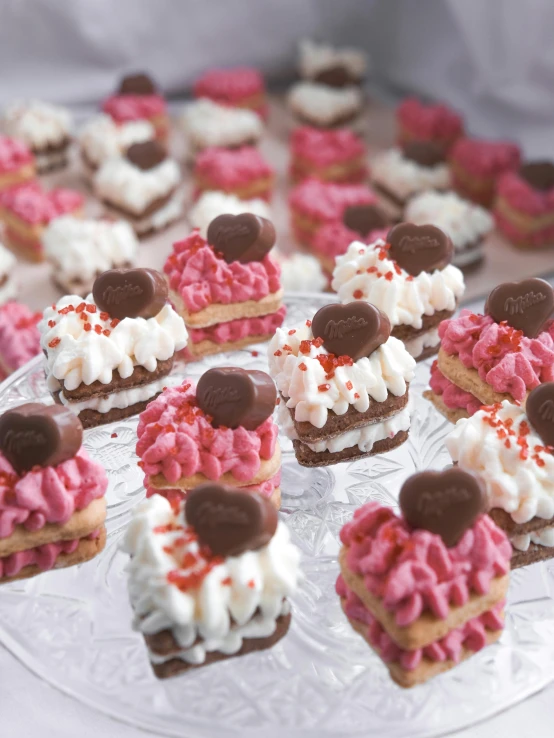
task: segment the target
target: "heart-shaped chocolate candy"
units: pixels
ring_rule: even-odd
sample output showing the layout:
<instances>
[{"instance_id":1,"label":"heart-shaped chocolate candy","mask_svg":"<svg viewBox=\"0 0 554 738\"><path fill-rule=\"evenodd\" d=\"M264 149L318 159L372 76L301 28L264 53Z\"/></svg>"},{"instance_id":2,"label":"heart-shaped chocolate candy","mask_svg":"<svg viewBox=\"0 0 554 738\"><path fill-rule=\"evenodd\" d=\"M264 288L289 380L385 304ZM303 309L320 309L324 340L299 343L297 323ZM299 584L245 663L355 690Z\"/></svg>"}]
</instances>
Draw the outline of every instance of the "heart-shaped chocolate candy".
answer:
<instances>
[{"instance_id":1,"label":"heart-shaped chocolate candy","mask_svg":"<svg viewBox=\"0 0 554 738\"><path fill-rule=\"evenodd\" d=\"M277 397L275 385L270 376L264 372L256 370L247 370L237 367L220 367L211 369L204 373L197 384L196 395L197 403L201 410L212 418L212 425L216 427L223 426L229 428L243 427L247 430L256 430L274 411Z\"/></svg>"},{"instance_id":2,"label":"heart-shaped chocolate candy","mask_svg":"<svg viewBox=\"0 0 554 738\"><path fill-rule=\"evenodd\" d=\"M521 166L519 172L519 176L523 179L534 189L541 192L546 192L554 187L554 163L546 160L542 161L529 162Z\"/></svg>"},{"instance_id":3,"label":"heart-shaped chocolate candy","mask_svg":"<svg viewBox=\"0 0 554 738\"><path fill-rule=\"evenodd\" d=\"M470 528L480 514L484 512L485 503L481 489L475 477L456 467L451 467L442 471L425 471L413 475L405 481L400 491L399 504L405 519L411 528L427 530L440 536L447 547L455 546L461 538L466 530Z\"/></svg>"},{"instance_id":4,"label":"heart-shaped chocolate candy","mask_svg":"<svg viewBox=\"0 0 554 738\"><path fill-rule=\"evenodd\" d=\"M137 73L135 74L127 75L121 80L118 92L119 95L135 95L139 96L148 95L152 95L157 93L156 87L152 79L146 73Z\"/></svg>"},{"instance_id":5,"label":"heart-shaped chocolate candy","mask_svg":"<svg viewBox=\"0 0 554 738\"><path fill-rule=\"evenodd\" d=\"M412 140L403 144L402 149L404 158L414 162L423 167L430 168L437 166L445 161L445 152L439 145L431 141L424 141Z\"/></svg>"},{"instance_id":6,"label":"heart-shaped chocolate candy","mask_svg":"<svg viewBox=\"0 0 554 738\"><path fill-rule=\"evenodd\" d=\"M119 319L140 317L149 318L156 316L165 305L168 297L168 287L164 276L158 271L151 269L133 268L135 269L115 269L106 271L99 275L93 284L93 296L95 303L100 310L106 312L113 318Z\"/></svg>"},{"instance_id":7,"label":"heart-shaped chocolate candy","mask_svg":"<svg viewBox=\"0 0 554 738\"><path fill-rule=\"evenodd\" d=\"M384 212L376 204L361 204L347 207L343 215L343 222L346 227L354 231L364 238L372 231L385 228L390 222Z\"/></svg>"},{"instance_id":8,"label":"heart-shaped chocolate candy","mask_svg":"<svg viewBox=\"0 0 554 738\"><path fill-rule=\"evenodd\" d=\"M239 555L246 551L258 549L268 544L277 529L278 519L277 511L270 501L258 493L243 491L215 483L207 483L191 490L186 499L184 512L187 524L193 527L201 544L207 546L213 555L226 557Z\"/></svg>"},{"instance_id":9,"label":"heart-shaped chocolate candy","mask_svg":"<svg viewBox=\"0 0 554 738\"><path fill-rule=\"evenodd\" d=\"M127 160L142 171L147 171L154 168L166 160L167 156L166 150L160 142L155 140L148 141L132 144L127 150L125 155Z\"/></svg>"},{"instance_id":10,"label":"heart-shaped chocolate candy","mask_svg":"<svg viewBox=\"0 0 554 738\"><path fill-rule=\"evenodd\" d=\"M77 415L61 405L47 406L38 403L27 403L6 412L0 417L0 449L18 474L31 470L35 466L55 466L73 457L81 447L83 432L81 423Z\"/></svg>"},{"instance_id":11,"label":"heart-shaped chocolate candy","mask_svg":"<svg viewBox=\"0 0 554 738\"><path fill-rule=\"evenodd\" d=\"M389 255L397 264L412 276L416 276L423 272L431 272L437 269L442 269L451 262L454 250L451 239L441 230L433 225L420 225L404 222L396 225L390 230L387 236L387 241L390 246Z\"/></svg>"},{"instance_id":12,"label":"heart-shaped chocolate candy","mask_svg":"<svg viewBox=\"0 0 554 738\"><path fill-rule=\"evenodd\" d=\"M316 82L330 87L341 88L351 85L356 84L356 80L353 79L347 68L340 64L336 64L321 71L315 75L314 80Z\"/></svg>"},{"instance_id":13,"label":"heart-shaped chocolate candy","mask_svg":"<svg viewBox=\"0 0 554 738\"><path fill-rule=\"evenodd\" d=\"M532 278L517 282L510 282L501 284L492 290L488 297L485 308L485 313L491 316L498 323L505 321L513 328L523 331L524 335L530 338L534 338L540 333L546 322L551 316L554 310L554 291L547 281L537 278Z\"/></svg>"},{"instance_id":14,"label":"heart-shaped chocolate candy","mask_svg":"<svg viewBox=\"0 0 554 738\"><path fill-rule=\"evenodd\" d=\"M207 233L208 242L223 258L228 263L236 261L243 263L262 260L275 244L276 236L275 229L271 221L251 213L243 213L239 215L224 214L217 217L210 223Z\"/></svg>"},{"instance_id":15,"label":"heart-shaped chocolate candy","mask_svg":"<svg viewBox=\"0 0 554 738\"><path fill-rule=\"evenodd\" d=\"M539 435L544 445L554 447L554 382L548 382L538 386L531 391L527 397L525 407L528 420L532 427Z\"/></svg>"},{"instance_id":16,"label":"heart-shaped chocolate candy","mask_svg":"<svg viewBox=\"0 0 554 738\"><path fill-rule=\"evenodd\" d=\"M390 335L391 327L388 317L375 306L365 302L358 301L345 304L330 304L319 309L312 319L312 331L314 338L322 338L325 349L336 356L349 356L354 362L363 357L368 357L382 344L386 342Z\"/></svg>"}]
</instances>

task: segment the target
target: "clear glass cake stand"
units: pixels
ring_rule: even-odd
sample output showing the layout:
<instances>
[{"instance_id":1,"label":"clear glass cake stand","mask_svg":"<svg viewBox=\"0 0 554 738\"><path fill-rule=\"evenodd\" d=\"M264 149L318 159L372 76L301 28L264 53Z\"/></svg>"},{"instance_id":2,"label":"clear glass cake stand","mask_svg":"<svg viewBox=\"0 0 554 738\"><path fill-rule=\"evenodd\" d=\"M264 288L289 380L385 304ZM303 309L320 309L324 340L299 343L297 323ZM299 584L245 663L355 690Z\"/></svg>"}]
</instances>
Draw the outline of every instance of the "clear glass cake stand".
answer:
<instances>
[{"instance_id":1,"label":"clear glass cake stand","mask_svg":"<svg viewBox=\"0 0 554 738\"><path fill-rule=\"evenodd\" d=\"M443 735L486 718L517 703L554 680L554 563L538 564L512 574L506 629L501 640L454 670L422 686L404 692L391 681L383 664L346 623L334 591L339 530L357 507L372 498L394 506L402 480L417 469L443 467L449 460L442 441L450 426L421 395L429 376L429 361L419 365L412 387L414 413L409 442L389 454L333 467L307 470L296 464L290 443L283 437L283 516L303 554L304 581L293 601L293 622L288 636L272 649L195 670L173 680L159 681L152 675L142 638L131 630L131 613L126 591L125 556L117 548L134 506L145 496L134 450L137 418L85 432L85 445L90 454L105 466L110 480L108 495L108 542L104 552L88 564L0 587L0 641L38 677L82 702L115 719L165 735L189 738L311 738L341 738L359 736L366 738L426 738ZM39 357L0 385L0 411L26 401L49 399ZM196 378L210 366L235 364L248 368L266 368L265 346L256 346L249 350L208 359L177 370L184 376ZM298 295L288 299L288 323L301 322L330 300L326 295Z\"/></svg>"}]
</instances>

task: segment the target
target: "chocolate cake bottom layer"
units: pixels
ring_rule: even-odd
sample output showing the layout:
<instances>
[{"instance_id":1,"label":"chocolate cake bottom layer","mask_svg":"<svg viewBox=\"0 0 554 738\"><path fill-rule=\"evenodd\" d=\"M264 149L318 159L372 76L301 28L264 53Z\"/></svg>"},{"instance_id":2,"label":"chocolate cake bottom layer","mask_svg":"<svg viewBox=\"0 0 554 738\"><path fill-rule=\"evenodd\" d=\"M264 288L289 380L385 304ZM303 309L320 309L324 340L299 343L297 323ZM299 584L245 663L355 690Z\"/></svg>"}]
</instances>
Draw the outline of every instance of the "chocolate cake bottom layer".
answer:
<instances>
[{"instance_id":1,"label":"chocolate cake bottom layer","mask_svg":"<svg viewBox=\"0 0 554 738\"><path fill-rule=\"evenodd\" d=\"M96 410L88 408L84 409L77 413L84 429L87 429L125 419L141 413L145 410L149 403L155 400L162 392L158 392L150 398L146 400L132 404L125 408L113 408L106 413L102 413ZM67 407L71 410L71 404Z\"/></svg>"},{"instance_id":2,"label":"chocolate cake bottom layer","mask_svg":"<svg viewBox=\"0 0 554 738\"><path fill-rule=\"evenodd\" d=\"M333 453L326 450L322 452L315 452L306 445L300 441L294 439L293 444L296 457L299 464L306 467L312 467L332 465L346 461L351 461L387 452L399 446L408 439L409 431L399 431L395 436L375 442L371 450L367 452L361 451L357 445L345 449L339 452Z\"/></svg>"},{"instance_id":3,"label":"chocolate cake bottom layer","mask_svg":"<svg viewBox=\"0 0 554 738\"><path fill-rule=\"evenodd\" d=\"M526 551L521 551L514 548L511 559L511 569L520 568L535 563L553 558L554 558L554 547L550 547L541 545L539 544L531 543Z\"/></svg>"},{"instance_id":4,"label":"chocolate cake bottom layer","mask_svg":"<svg viewBox=\"0 0 554 738\"><path fill-rule=\"evenodd\" d=\"M426 315L422 316L422 327L417 329L408 325L398 325L393 327L391 335L403 341L411 340L419 337L437 327L442 321L451 317L455 311L446 310L438 311L431 315Z\"/></svg>"},{"instance_id":5,"label":"chocolate cake bottom layer","mask_svg":"<svg viewBox=\"0 0 554 738\"><path fill-rule=\"evenodd\" d=\"M514 521L511 515L501 508L492 508L488 513L494 522L510 537L521 535L541 530L554 525L554 518L547 519L538 517L535 517L525 523L518 523Z\"/></svg>"},{"instance_id":6,"label":"chocolate cake bottom layer","mask_svg":"<svg viewBox=\"0 0 554 738\"><path fill-rule=\"evenodd\" d=\"M64 397L70 401L80 401L89 399L99 396L104 396L121 390L133 388L148 384L162 377L166 376L171 372L174 361L174 356L166 360L157 362L157 366L155 370L151 372L141 366L135 366L133 373L128 378L122 378L117 371L113 371L112 380L109 384L104 384L98 380L88 385L82 383L76 388L72 390L63 389Z\"/></svg>"}]
</instances>

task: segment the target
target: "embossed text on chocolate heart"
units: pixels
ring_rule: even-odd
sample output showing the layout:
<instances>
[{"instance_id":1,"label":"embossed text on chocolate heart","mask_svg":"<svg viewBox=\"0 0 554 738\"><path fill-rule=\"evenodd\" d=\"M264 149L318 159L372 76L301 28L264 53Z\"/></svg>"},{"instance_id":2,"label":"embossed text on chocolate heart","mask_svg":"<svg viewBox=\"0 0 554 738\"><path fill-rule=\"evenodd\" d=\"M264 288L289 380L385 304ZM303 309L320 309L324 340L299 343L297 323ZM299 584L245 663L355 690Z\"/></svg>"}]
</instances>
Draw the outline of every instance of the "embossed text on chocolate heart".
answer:
<instances>
[{"instance_id":1,"label":"embossed text on chocolate heart","mask_svg":"<svg viewBox=\"0 0 554 738\"><path fill-rule=\"evenodd\" d=\"M78 417L68 409L60 405L46 406L39 403L27 403L6 412L0 417L0 450L19 474L30 470L35 466L55 466L73 457L81 447L83 431Z\"/></svg>"},{"instance_id":2,"label":"embossed text on chocolate heart","mask_svg":"<svg viewBox=\"0 0 554 738\"><path fill-rule=\"evenodd\" d=\"M153 317L159 313L166 303L168 296L168 288L167 283L163 275L155 270L136 268L134 269L115 269L104 272L98 276L93 285L93 296L95 303L100 310L106 312L112 317L121 320L127 317L132 318L140 317L147 318Z\"/></svg>"},{"instance_id":3,"label":"embossed text on chocolate heart","mask_svg":"<svg viewBox=\"0 0 554 738\"><path fill-rule=\"evenodd\" d=\"M537 278L531 278L518 282L510 282L501 284L492 290L488 297L485 308L485 313L489 315L497 322L505 321L515 329L523 331L524 335L530 338L536 337L541 331L554 310L554 293L552 287L544 280Z\"/></svg>"},{"instance_id":4,"label":"embossed text on chocolate heart","mask_svg":"<svg viewBox=\"0 0 554 738\"><path fill-rule=\"evenodd\" d=\"M473 476L457 467L452 467L442 471L425 471L413 475L405 481L400 491L399 502L401 510L407 523L414 529L424 529L441 536L446 546L451 547L456 545L466 530L472 526L476 519L484 510L485 504L482 492L478 482Z\"/></svg>"},{"instance_id":5,"label":"embossed text on chocolate heart","mask_svg":"<svg viewBox=\"0 0 554 738\"><path fill-rule=\"evenodd\" d=\"M126 159L142 171L147 171L154 168L166 160L167 156L166 150L160 142L155 140L151 140L133 144L126 150Z\"/></svg>"},{"instance_id":6,"label":"embossed text on chocolate heart","mask_svg":"<svg viewBox=\"0 0 554 738\"><path fill-rule=\"evenodd\" d=\"M388 232L387 241L390 245L389 254L394 261L412 276L416 276L423 272L431 272L437 269L442 269L450 263L453 255L453 245L450 239L442 230L432 225L418 225L404 222L396 225Z\"/></svg>"},{"instance_id":7,"label":"embossed text on chocolate heart","mask_svg":"<svg viewBox=\"0 0 554 738\"><path fill-rule=\"evenodd\" d=\"M519 175L523 179L536 190L544 192L554 188L554 163L550 161L535 161L523 164L519 171Z\"/></svg>"},{"instance_id":8,"label":"embossed text on chocolate heart","mask_svg":"<svg viewBox=\"0 0 554 738\"><path fill-rule=\"evenodd\" d=\"M548 382L538 386L531 391L527 397L525 406L526 412L529 422L534 430L538 433L544 445L554 447L554 382Z\"/></svg>"},{"instance_id":9,"label":"embossed text on chocolate heart","mask_svg":"<svg viewBox=\"0 0 554 738\"><path fill-rule=\"evenodd\" d=\"M271 221L251 213L243 213L238 215L223 214L215 218L208 227L207 236L208 243L220 254L227 263L237 261L243 263L262 260L271 249L275 243L276 238L275 229Z\"/></svg>"},{"instance_id":10,"label":"embossed text on chocolate heart","mask_svg":"<svg viewBox=\"0 0 554 738\"><path fill-rule=\"evenodd\" d=\"M402 147L404 158L413 161L423 167L430 168L437 166L445 161L445 152L439 145L431 141L425 141L411 140L404 143Z\"/></svg>"},{"instance_id":11,"label":"embossed text on chocolate heart","mask_svg":"<svg viewBox=\"0 0 554 738\"><path fill-rule=\"evenodd\" d=\"M277 529L278 518L276 509L268 499L255 492L239 491L234 488L214 483L207 483L190 491L185 502L185 516L187 524L193 527L201 544L206 545L215 556L238 556L245 551L258 549L268 544Z\"/></svg>"},{"instance_id":12,"label":"embossed text on chocolate heart","mask_svg":"<svg viewBox=\"0 0 554 738\"><path fill-rule=\"evenodd\" d=\"M202 375L197 385L196 394L197 403L201 410L211 417L214 427L223 426L229 428L243 427L248 430L255 430L274 412L277 394L274 382L267 373L257 370L247 370L237 367L217 367L209 370Z\"/></svg>"},{"instance_id":13,"label":"embossed text on chocolate heart","mask_svg":"<svg viewBox=\"0 0 554 738\"><path fill-rule=\"evenodd\" d=\"M347 207L343 215L343 222L346 227L354 231L364 238L372 231L385 228L390 222L386 215L377 205L371 204L361 204Z\"/></svg>"},{"instance_id":14,"label":"embossed text on chocolate heart","mask_svg":"<svg viewBox=\"0 0 554 738\"><path fill-rule=\"evenodd\" d=\"M320 309L314 316L312 320L312 331L314 338L322 338L325 349L336 356L349 356L354 362L363 357L368 357L382 344L386 342L390 335L391 327L388 317L372 304L358 301L342 305L338 304L329 304Z\"/></svg>"},{"instance_id":15,"label":"embossed text on chocolate heart","mask_svg":"<svg viewBox=\"0 0 554 738\"><path fill-rule=\"evenodd\" d=\"M118 94L123 95L135 95L139 96L146 95L152 95L157 93L156 87L152 79L146 73L137 73L135 74L125 76L121 81Z\"/></svg>"}]
</instances>

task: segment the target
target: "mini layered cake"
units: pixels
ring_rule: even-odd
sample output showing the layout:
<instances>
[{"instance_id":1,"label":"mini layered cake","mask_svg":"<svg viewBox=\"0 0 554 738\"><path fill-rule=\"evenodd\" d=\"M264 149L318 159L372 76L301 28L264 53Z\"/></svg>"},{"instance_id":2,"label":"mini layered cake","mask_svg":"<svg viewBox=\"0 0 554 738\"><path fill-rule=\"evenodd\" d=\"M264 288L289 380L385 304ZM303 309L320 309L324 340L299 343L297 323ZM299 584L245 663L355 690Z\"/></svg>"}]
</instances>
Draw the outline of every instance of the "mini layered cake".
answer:
<instances>
[{"instance_id":1,"label":"mini layered cake","mask_svg":"<svg viewBox=\"0 0 554 738\"><path fill-rule=\"evenodd\" d=\"M450 238L454 246L453 264L462 269L473 266L481 261L484 255L483 241L490 233L494 226L494 221L490 214L482 207L467 200L461 198L454 192L443 193L427 192L413 198L408 204L404 212L404 220L420 225L430 224L436 226L445 232Z\"/></svg>"},{"instance_id":2,"label":"mini layered cake","mask_svg":"<svg viewBox=\"0 0 554 738\"><path fill-rule=\"evenodd\" d=\"M346 47L341 48L309 39L303 39L299 44L299 50L298 71L301 78L332 87L342 87L362 84L366 75L368 66L368 58L366 53L358 49Z\"/></svg>"},{"instance_id":3,"label":"mini layered cake","mask_svg":"<svg viewBox=\"0 0 554 738\"><path fill-rule=\"evenodd\" d=\"M269 369L281 394L278 410L278 420L284 432L293 442L296 458L301 465L309 467L329 465L386 452L397 447L407 440L410 423L408 387L414 376L415 361L407 352L401 341L390 336L390 324L386 316L371 304L359 302L345 305L326 305L302 325L277 330L268 349Z\"/></svg>"},{"instance_id":4,"label":"mini layered cake","mask_svg":"<svg viewBox=\"0 0 554 738\"><path fill-rule=\"evenodd\" d=\"M336 585L342 608L353 629L362 636L385 663L393 680L402 687L410 688L452 668L500 638L504 625L504 609L509 580L511 547L505 533L483 512L485 505L479 484L473 476L459 469L452 468L441 472L426 471L408 478L400 491L400 515L372 500L354 512L354 519L343 527L340 534L342 545L339 558L341 572Z\"/></svg>"},{"instance_id":5,"label":"mini layered cake","mask_svg":"<svg viewBox=\"0 0 554 738\"><path fill-rule=\"evenodd\" d=\"M0 135L0 192L19 185L34 179L36 175L36 170L35 159L28 146L21 140Z\"/></svg>"},{"instance_id":6,"label":"mini layered cake","mask_svg":"<svg viewBox=\"0 0 554 738\"><path fill-rule=\"evenodd\" d=\"M4 129L7 134L23 141L33 154L37 169L40 174L63 168L67 165L69 148L72 138L72 119L69 111L61 107L37 101L24 101L13 104L5 111L4 120Z\"/></svg>"},{"instance_id":7,"label":"mini layered cake","mask_svg":"<svg viewBox=\"0 0 554 738\"><path fill-rule=\"evenodd\" d=\"M409 353L420 362L437 352L440 344L439 325L443 320L452 316L465 289L463 274L459 269L450 264L454 248L447 235L433 225L419 226L409 223L395 225L386 238L368 245L358 242L352 243L344 255L337 257L331 286L343 303L358 300L374 304L388 316L392 327L392 335L403 341Z\"/></svg>"},{"instance_id":8,"label":"mini layered cake","mask_svg":"<svg viewBox=\"0 0 554 738\"><path fill-rule=\"evenodd\" d=\"M315 179L309 179L296 186L292 191L289 197L289 202L291 217L291 228L296 239L300 244L309 248L313 245L317 233L324 225L342 220L346 210L354 206L377 205L377 197L366 185L350 185L319 181Z\"/></svg>"},{"instance_id":9,"label":"mini layered cake","mask_svg":"<svg viewBox=\"0 0 554 738\"><path fill-rule=\"evenodd\" d=\"M182 179L179 164L167 155L165 148L158 141L148 141L134 144L128 148L124 157L108 159L95 173L93 181L94 190L108 212L116 217L123 217L130 223L139 237L143 237L166 227L183 215L183 194L179 187Z\"/></svg>"},{"instance_id":10,"label":"mini layered cake","mask_svg":"<svg viewBox=\"0 0 554 738\"><path fill-rule=\"evenodd\" d=\"M449 153L448 159L453 187L459 194L487 208L491 207L495 199L498 179L507 172L513 172L519 168L521 161L521 153L519 148L516 144L505 141L492 141L468 138L460 138L454 145Z\"/></svg>"},{"instance_id":11,"label":"mini layered cake","mask_svg":"<svg viewBox=\"0 0 554 738\"><path fill-rule=\"evenodd\" d=\"M366 149L363 140L349 129L326 130L305 126L294 129L290 138L290 149L291 157L289 171L291 179L295 182L299 182L305 179L313 178L326 182L357 184L365 181L368 175L368 168L366 162Z\"/></svg>"},{"instance_id":12,"label":"mini layered cake","mask_svg":"<svg viewBox=\"0 0 554 738\"><path fill-rule=\"evenodd\" d=\"M509 172L500 177L497 186L497 196L494 208L494 213L497 226L511 243L521 248L543 247L554 243L554 165L550 160L525 163L517 172Z\"/></svg>"},{"instance_id":13,"label":"mini layered cake","mask_svg":"<svg viewBox=\"0 0 554 738\"><path fill-rule=\"evenodd\" d=\"M46 191L36 182L29 182L19 187L0 193L0 219L4 224L4 234L5 242L16 254L32 261L41 261L45 258L42 246L42 236L45 229L52 221L61 216L69 214L80 216L84 203L84 198L82 194L74 190L59 188Z\"/></svg>"},{"instance_id":14,"label":"mini layered cake","mask_svg":"<svg viewBox=\"0 0 554 738\"><path fill-rule=\"evenodd\" d=\"M551 286L543 280L534 278L517 283L504 283L493 290L488 297L484 316L463 309L459 316L443 322L439 327L441 346L438 358L438 367L443 376L458 388L478 399L482 405L492 405L507 400L511 402L523 402L528 392L539 384L554 380L554 322L550 319L554 310L554 295Z\"/></svg>"},{"instance_id":15,"label":"mini layered cake","mask_svg":"<svg viewBox=\"0 0 554 738\"><path fill-rule=\"evenodd\" d=\"M439 191L448 189L450 182L449 168L446 162L444 153L436 144L429 142L412 141L406 143L403 148L393 148L377 154L371 161L372 182L373 188L398 207L403 207L412 198L420 193L434 190Z\"/></svg>"},{"instance_id":16,"label":"mini layered cake","mask_svg":"<svg viewBox=\"0 0 554 738\"><path fill-rule=\"evenodd\" d=\"M52 266L52 280L63 292L83 297L89 294L92 290L95 279L103 272L113 268L130 267L135 264L138 250L138 240L130 224L125 221L97 220L88 220L76 218L72 216L64 216L54 220L44 231L42 239L45 256Z\"/></svg>"},{"instance_id":17,"label":"mini layered cake","mask_svg":"<svg viewBox=\"0 0 554 738\"><path fill-rule=\"evenodd\" d=\"M0 243L0 306L16 297L18 289L13 275L13 271L16 263L15 257Z\"/></svg>"},{"instance_id":18,"label":"mini layered cake","mask_svg":"<svg viewBox=\"0 0 554 738\"><path fill-rule=\"evenodd\" d=\"M106 515L105 493L109 482L102 466L90 459L82 446L82 428L78 418L62 407L28 403L7 411L0 418L0 584L31 577L48 570L69 567L90 560L104 548L106 537L105 521Z\"/></svg>"},{"instance_id":19,"label":"mini layered cake","mask_svg":"<svg viewBox=\"0 0 554 738\"><path fill-rule=\"evenodd\" d=\"M162 274L150 269L119 269L105 272L96 279L92 292L84 301L77 295L66 296L45 310L39 326L41 345L46 357L47 384L56 402L62 404L78 415L84 427L88 428L129 417L142 411L167 385L175 354L186 346L187 332L183 321L167 302L167 285Z\"/></svg>"},{"instance_id":20,"label":"mini layered cake","mask_svg":"<svg viewBox=\"0 0 554 738\"><path fill-rule=\"evenodd\" d=\"M213 69L206 72L196 81L193 87L193 93L195 97L209 99L222 106L251 110L263 118L267 117L268 112L264 79L258 70L248 67L238 67L227 69Z\"/></svg>"},{"instance_id":21,"label":"mini layered cake","mask_svg":"<svg viewBox=\"0 0 554 738\"><path fill-rule=\"evenodd\" d=\"M190 153L193 157L200 151L206 148L216 147L233 149L243 146L252 146L258 144L263 132L263 125L259 116L251 110L231 108L220 105L208 99L200 99L186 106L181 118L181 125L187 139Z\"/></svg>"},{"instance_id":22,"label":"mini layered cake","mask_svg":"<svg viewBox=\"0 0 554 738\"><path fill-rule=\"evenodd\" d=\"M250 213L266 219L271 219L271 210L267 202L259 198L244 200L235 195L217 191L209 191L202 194L188 213L187 218L191 226L198 229L203 237L206 237L209 225L217 217L224 214L238 215L242 213Z\"/></svg>"},{"instance_id":23,"label":"mini layered cake","mask_svg":"<svg viewBox=\"0 0 554 738\"><path fill-rule=\"evenodd\" d=\"M300 577L298 549L291 543L288 530L268 501L255 492L245 493L223 485L207 484L194 489L187 499L174 506L158 494L137 507L124 539L123 548L131 557L127 568L129 594L134 613L133 627L144 636L154 674L160 678L171 677L186 671L238 656L270 648L286 635L292 618L288 599L294 592Z\"/></svg>"},{"instance_id":24,"label":"mini layered cake","mask_svg":"<svg viewBox=\"0 0 554 738\"><path fill-rule=\"evenodd\" d=\"M469 419L459 421L446 440L446 445L453 459L461 469L474 473L485 489L490 516L509 538L513 549L511 564L515 568L554 557L554 383L548 382L533 389L528 396L525 408L506 401L490 406L484 406Z\"/></svg>"},{"instance_id":25,"label":"mini layered cake","mask_svg":"<svg viewBox=\"0 0 554 738\"><path fill-rule=\"evenodd\" d=\"M359 87L355 86L336 88L313 82L297 82L291 89L287 97L287 105L292 114L302 123L320 128L332 128L352 123L357 119L363 108L363 95Z\"/></svg>"},{"instance_id":26,"label":"mini layered cake","mask_svg":"<svg viewBox=\"0 0 554 738\"><path fill-rule=\"evenodd\" d=\"M150 77L142 72L124 77L121 81L118 91L103 102L102 107L103 112L107 114L119 125L128 123L132 121L148 121L155 130L156 137L163 142L167 139L169 132L169 118L165 99L159 92L156 85Z\"/></svg>"},{"instance_id":27,"label":"mini layered cake","mask_svg":"<svg viewBox=\"0 0 554 738\"><path fill-rule=\"evenodd\" d=\"M459 419L470 417L482 407L483 403L473 395L457 386L443 375L439 368L438 361L436 360L432 363L429 382L430 390L423 391L423 396L433 404L438 411L452 423L456 424Z\"/></svg>"},{"instance_id":28,"label":"mini layered cake","mask_svg":"<svg viewBox=\"0 0 554 738\"><path fill-rule=\"evenodd\" d=\"M206 241L196 230L187 238L174 244L172 253L163 266L169 283L171 301L186 323L189 333L188 356L197 359L207 355L240 349L251 344L266 341L283 322L286 310L282 303L283 292L280 281L280 267L268 254L275 242L275 229L270 221L249 213L237 215L220 215L210 224Z\"/></svg>"},{"instance_id":29,"label":"mini layered cake","mask_svg":"<svg viewBox=\"0 0 554 738\"><path fill-rule=\"evenodd\" d=\"M89 121L82 129L78 138L81 157L88 174L92 175L106 160L123 156L131 145L152 140L156 137L156 132L151 123L146 120L132 120L118 124L109 115L101 114Z\"/></svg>"},{"instance_id":30,"label":"mini layered cake","mask_svg":"<svg viewBox=\"0 0 554 738\"><path fill-rule=\"evenodd\" d=\"M446 105L441 103L427 105L415 98L407 98L397 107L396 116L398 129L397 140L401 146L412 141L428 141L437 145L443 152L447 152L452 146L464 133L464 124L461 116Z\"/></svg>"},{"instance_id":31,"label":"mini layered cake","mask_svg":"<svg viewBox=\"0 0 554 738\"><path fill-rule=\"evenodd\" d=\"M33 312L25 305L11 300L0 307L0 379L4 379L29 361L41 352L40 336L37 326L42 317L42 312Z\"/></svg>"},{"instance_id":32,"label":"mini layered cake","mask_svg":"<svg viewBox=\"0 0 554 738\"><path fill-rule=\"evenodd\" d=\"M278 428L272 418L276 402L276 388L270 377L262 371L249 371L236 367L213 368L202 375L196 387L191 380L186 379L181 386L166 389L159 398L150 403L139 419L137 453L140 458L139 466L144 470L147 495L160 494L171 500L180 499L200 484L211 482L230 484L246 492L255 490L271 501L278 510L281 502L280 480L281 476L281 454L277 438Z\"/></svg>"},{"instance_id":33,"label":"mini layered cake","mask_svg":"<svg viewBox=\"0 0 554 738\"><path fill-rule=\"evenodd\" d=\"M219 191L234 195L243 200L258 198L270 200L275 178L275 172L256 147L245 146L234 150L222 148L211 148L203 150L196 158L193 172L196 197L206 191Z\"/></svg>"}]
</instances>

